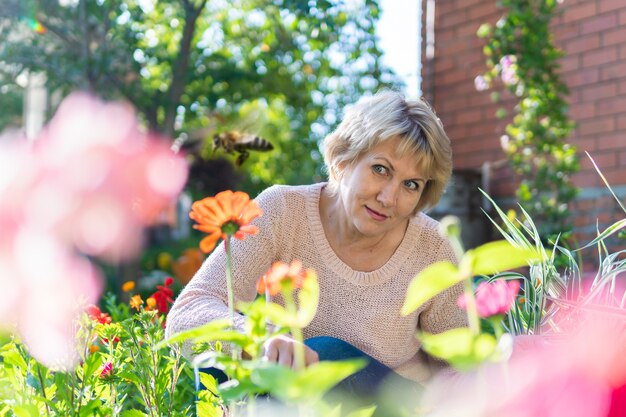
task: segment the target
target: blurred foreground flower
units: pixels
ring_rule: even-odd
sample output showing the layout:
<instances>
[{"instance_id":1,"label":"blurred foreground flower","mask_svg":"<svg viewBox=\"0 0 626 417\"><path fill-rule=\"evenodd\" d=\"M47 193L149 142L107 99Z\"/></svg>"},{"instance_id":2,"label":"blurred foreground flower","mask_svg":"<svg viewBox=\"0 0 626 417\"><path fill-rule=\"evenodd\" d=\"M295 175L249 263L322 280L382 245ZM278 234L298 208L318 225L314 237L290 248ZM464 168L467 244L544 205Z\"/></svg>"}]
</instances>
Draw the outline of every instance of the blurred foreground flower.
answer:
<instances>
[{"instance_id":1,"label":"blurred foreground flower","mask_svg":"<svg viewBox=\"0 0 626 417\"><path fill-rule=\"evenodd\" d=\"M520 288L520 283L516 280L507 281L500 279L490 283L484 281L479 284L476 291L476 304L478 315L483 318L486 318L494 315L505 314L510 310L514 303ZM467 309L466 295L462 294L456 303L462 308Z\"/></svg>"},{"instance_id":2,"label":"blurred foreground flower","mask_svg":"<svg viewBox=\"0 0 626 417\"><path fill-rule=\"evenodd\" d=\"M184 158L171 152L167 143L142 130L132 108L122 103L105 103L85 93L74 93L63 101L54 117L35 141L29 142L17 137L0 136L0 163L3 173L0 179L0 327L16 330L33 355L47 366L72 367L78 359L74 351L72 322L78 317L80 304L87 305L95 302L100 292L101 280L98 272L83 255L96 256L115 262L133 257L140 251L142 230L179 193L185 182L187 169Z\"/></svg>"},{"instance_id":3,"label":"blurred foreground flower","mask_svg":"<svg viewBox=\"0 0 626 417\"><path fill-rule=\"evenodd\" d=\"M214 197L208 197L193 203L190 217L198 223L193 227L208 234L200 243L200 247L205 254L211 252L220 238L225 239L230 235L242 241L247 233L253 235L258 233L258 227L249 224L254 219L262 215L262 211L254 201L244 192L227 190L219 193Z\"/></svg>"},{"instance_id":4,"label":"blurred foreground flower","mask_svg":"<svg viewBox=\"0 0 626 417\"><path fill-rule=\"evenodd\" d=\"M626 354L625 318L593 313L580 318L582 323L569 334L553 338L546 336L527 336L525 342L528 346L520 352L515 352L506 367L495 365L485 366L477 372L451 378L443 376L432 383L423 399L423 408L436 411L429 413L429 417L447 416L476 417L506 416L511 417L533 417L537 416L556 417L614 417L626 415L626 363L623 359ZM528 338L534 338L537 342L529 345Z\"/></svg>"},{"instance_id":5,"label":"blurred foreground flower","mask_svg":"<svg viewBox=\"0 0 626 417\"><path fill-rule=\"evenodd\" d=\"M303 268L301 262L296 260L290 264L286 264L282 262L275 262L271 267L268 272L259 279L257 283L257 291L260 295L264 295L266 291L272 296L274 296L281 292L283 285L289 285L289 291L301 288L305 279L310 276L310 273Z\"/></svg>"}]
</instances>

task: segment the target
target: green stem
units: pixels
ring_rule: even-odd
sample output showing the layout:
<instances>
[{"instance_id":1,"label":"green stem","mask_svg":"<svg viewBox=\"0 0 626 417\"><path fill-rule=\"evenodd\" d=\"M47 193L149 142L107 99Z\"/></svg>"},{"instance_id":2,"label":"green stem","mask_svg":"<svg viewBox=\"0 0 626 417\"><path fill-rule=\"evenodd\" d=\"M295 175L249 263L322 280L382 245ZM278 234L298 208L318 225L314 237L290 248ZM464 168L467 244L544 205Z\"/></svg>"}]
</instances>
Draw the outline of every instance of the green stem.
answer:
<instances>
[{"instance_id":1,"label":"green stem","mask_svg":"<svg viewBox=\"0 0 626 417\"><path fill-rule=\"evenodd\" d=\"M230 319L231 327L234 331L235 328L234 315L234 296L233 289L232 266L232 262L231 245L230 243L231 237L229 234L224 242L226 254L226 274L228 297L229 319ZM233 342L231 345L231 356L233 360L238 359L238 350Z\"/></svg>"},{"instance_id":2,"label":"green stem","mask_svg":"<svg viewBox=\"0 0 626 417\"><path fill-rule=\"evenodd\" d=\"M303 339L302 329L296 326L292 326L290 329L295 342L294 347L294 362L297 370L301 370L305 368L305 357ZM295 317L297 314L297 310L292 293L291 288L283 288L282 294L285 301L285 305L288 312Z\"/></svg>"},{"instance_id":3,"label":"green stem","mask_svg":"<svg viewBox=\"0 0 626 417\"><path fill-rule=\"evenodd\" d=\"M468 320L469 327L473 334L477 335L480 333L480 329L479 318L476 305L476 301L473 288L471 275L465 281L464 293L466 298L466 308Z\"/></svg>"},{"instance_id":4,"label":"green stem","mask_svg":"<svg viewBox=\"0 0 626 417\"><path fill-rule=\"evenodd\" d=\"M43 377L41 371L41 365L37 364L37 366L36 364L39 381L41 386L42 396L45 400L47 400L46 394L45 391L45 385ZM49 406L47 402L46 402L46 406L47 414L49 417L51 412Z\"/></svg>"}]
</instances>

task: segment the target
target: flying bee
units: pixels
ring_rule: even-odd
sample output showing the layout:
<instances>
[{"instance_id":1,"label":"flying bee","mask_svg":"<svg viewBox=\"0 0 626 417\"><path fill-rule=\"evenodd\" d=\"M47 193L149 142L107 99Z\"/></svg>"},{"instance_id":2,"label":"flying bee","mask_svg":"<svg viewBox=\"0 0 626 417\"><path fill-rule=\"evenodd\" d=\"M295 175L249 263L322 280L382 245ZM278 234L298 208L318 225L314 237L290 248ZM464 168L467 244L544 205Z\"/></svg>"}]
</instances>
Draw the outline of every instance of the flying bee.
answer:
<instances>
[{"instance_id":1,"label":"flying bee","mask_svg":"<svg viewBox=\"0 0 626 417\"><path fill-rule=\"evenodd\" d=\"M249 156L249 151L260 151L264 152L273 150L273 145L267 140L258 136L243 133L236 131L228 131L213 135L213 151L219 148L223 148L225 152L230 154L237 153L236 166L239 167L244 163Z\"/></svg>"}]
</instances>

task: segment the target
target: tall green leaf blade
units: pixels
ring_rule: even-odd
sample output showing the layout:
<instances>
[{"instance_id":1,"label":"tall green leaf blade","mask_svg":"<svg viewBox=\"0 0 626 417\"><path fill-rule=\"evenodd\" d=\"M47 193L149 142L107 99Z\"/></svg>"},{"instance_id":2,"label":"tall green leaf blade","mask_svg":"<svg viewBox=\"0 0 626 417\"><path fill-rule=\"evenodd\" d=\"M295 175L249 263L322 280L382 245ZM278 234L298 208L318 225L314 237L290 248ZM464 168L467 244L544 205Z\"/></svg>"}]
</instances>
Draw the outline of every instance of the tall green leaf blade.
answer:
<instances>
[{"instance_id":1,"label":"tall green leaf blade","mask_svg":"<svg viewBox=\"0 0 626 417\"><path fill-rule=\"evenodd\" d=\"M604 240L610 236L618 232L626 227L626 219L622 219L622 220L615 222L601 233L592 241L578 250L579 251L594 245Z\"/></svg>"}]
</instances>

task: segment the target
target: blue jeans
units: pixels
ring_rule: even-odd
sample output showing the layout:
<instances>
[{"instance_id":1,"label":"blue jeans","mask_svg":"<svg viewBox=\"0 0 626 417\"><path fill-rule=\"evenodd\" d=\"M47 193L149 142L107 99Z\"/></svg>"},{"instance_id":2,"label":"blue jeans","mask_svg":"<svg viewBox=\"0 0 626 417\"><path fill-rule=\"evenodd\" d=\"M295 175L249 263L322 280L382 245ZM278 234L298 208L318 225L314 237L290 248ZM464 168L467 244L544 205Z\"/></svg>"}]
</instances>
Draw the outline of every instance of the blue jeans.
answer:
<instances>
[{"instance_id":1,"label":"blue jeans","mask_svg":"<svg viewBox=\"0 0 626 417\"><path fill-rule=\"evenodd\" d=\"M390 368L373 358L354 346L340 339L328 336L318 336L306 340L305 345L317 352L319 356L320 361L334 361L355 358L364 358L368 360L368 364L365 368L343 380L334 390L334 391L347 393L356 397L364 398L373 397L384 380L388 379L392 379L409 382L397 374ZM227 377L225 373L218 369L214 368L203 368L195 371L196 379L196 390L204 389L199 380L199 372L207 373L211 375L220 383L227 381Z\"/></svg>"}]
</instances>

